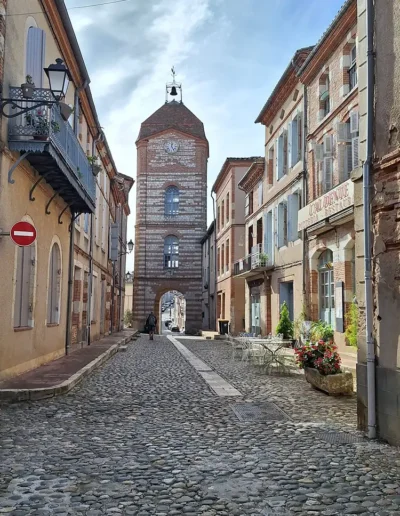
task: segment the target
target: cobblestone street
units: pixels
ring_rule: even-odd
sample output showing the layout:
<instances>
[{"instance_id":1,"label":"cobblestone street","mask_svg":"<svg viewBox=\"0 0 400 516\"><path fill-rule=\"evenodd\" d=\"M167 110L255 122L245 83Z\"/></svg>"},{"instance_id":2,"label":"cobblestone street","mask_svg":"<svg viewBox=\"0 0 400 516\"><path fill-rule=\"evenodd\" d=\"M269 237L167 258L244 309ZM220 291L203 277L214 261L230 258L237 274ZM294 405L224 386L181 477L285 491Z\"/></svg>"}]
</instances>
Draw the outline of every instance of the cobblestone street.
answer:
<instances>
[{"instance_id":1,"label":"cobblestone street","mask_svg":"<svg viewBox=\"0 0 400 516\"><path fill-rule=\"evenodd\" d=\"M142 515L290 515L332 515L357 514L382 516L400 515L400 452L396 448L363 440L356 431L356 399L331 398L312 390L301 375L286 377L272 377L259 374L255 368L237 360L232 362L228 345L215 341L180 340L184 345L243 394L242 398L218 397L167 338L157 336L152 343L145 337L141 337L65 397L32 403L6 405L1 408L0 444L0 514L22 515L83 515L92 516L105 514ZM284 412L279 420L241 422L231 405L245 402L272 402ZM329 442L335 436L355 441L346 444Z\"/></svg>"}]
</instances>

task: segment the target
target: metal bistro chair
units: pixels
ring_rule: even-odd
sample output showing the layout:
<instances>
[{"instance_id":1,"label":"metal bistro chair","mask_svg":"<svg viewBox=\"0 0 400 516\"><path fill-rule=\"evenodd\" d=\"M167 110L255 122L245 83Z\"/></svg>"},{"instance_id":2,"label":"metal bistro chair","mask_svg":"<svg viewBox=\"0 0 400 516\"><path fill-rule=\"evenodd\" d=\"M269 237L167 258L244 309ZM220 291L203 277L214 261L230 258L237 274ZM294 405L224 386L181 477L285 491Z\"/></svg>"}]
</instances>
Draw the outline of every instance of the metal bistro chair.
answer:
<instances>
[{"instance_id":1,"label":"metal bistro chair","mask_svg":"<svg viewBox=\"0 0 400 516\"><path fill-rule=\"evenodd\" d=\"M270 374L274 373L278 374L287 375L291 373L291 369L287 362L285 347L282 336L278 335L277 337L273 337L264 345L266 352L264 358L264 367L266 374Z\"/></svg>"}]
</instances>

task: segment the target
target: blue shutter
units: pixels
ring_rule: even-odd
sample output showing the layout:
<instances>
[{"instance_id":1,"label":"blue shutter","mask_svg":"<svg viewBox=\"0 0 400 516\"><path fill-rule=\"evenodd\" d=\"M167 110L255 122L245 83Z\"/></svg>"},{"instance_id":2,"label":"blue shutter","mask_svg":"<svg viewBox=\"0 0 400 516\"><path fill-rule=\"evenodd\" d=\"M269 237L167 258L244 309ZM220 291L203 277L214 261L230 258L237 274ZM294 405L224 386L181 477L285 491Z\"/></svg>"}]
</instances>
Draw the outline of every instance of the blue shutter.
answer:
<instances>
[{"instance_id":1,"label":"blue shutter","mask_svg":"<svg viewBox=\"0 0 400 516\"><path fill-rule=\"evenodd\" d=\"M279 248L285 245L285 232L284 221L285 215L284 213L285 207L283 203L278 204L278 218L277 222L278 230L278 246Z\"/></svg>"},{"instance_id":2,"label":"blue shutter","mask_svg":"<svg viewBox=\"0 0 400 516\"><path fill-rule=\"evenodd\" d=\"M30 27L28 31L26 47L26 74L31 76L36 88L43 88L43 71L45 59L45 44L46 36L44 31L35 27Z\"/></svg>"},{"instance_id":3,"label":"blue shutter","mask_svg":"<svg viewBox=\"0 0 400 516\"><path fill-rule=\"evenodd\" d=\"M89 215L90 214L86 213L84 215L84 230L87 234L88 233L89 225Z\"/></svg>"},{"instance_id":4,"label":"blue shutter","mask_svg":"<svg viewBox=\"0 0 400 516\"><path fill-rule=\"evenodd\" d=\"M264 214L264 251L268 256L268 261L273 264L273 232L272 221L273 223L272 211L268 211L270 212Z\"/></svg>"},{"instance_id":5,"label":"blue shutter","mask_svg":"<svg viewBox=\"0 0 400 516\"><path fill-rule=\"evenodd\" d=\"M291 134L291 160L290 165L291 167L295 166L298 161L299 154L298 147L298 119L296 118L292 121Z\"/></svg>"},{"instance_id":6,"label":"blue shutter","mask_svg":"<svg viewBox=\"0 0 400 516\"><path fill-rule=\"evenodd\" d=\"M293 242L298 239L298 218L299 202L299 198L298 194L293 194L288 196L288 241Z\"/></svg>"}]
</instances>

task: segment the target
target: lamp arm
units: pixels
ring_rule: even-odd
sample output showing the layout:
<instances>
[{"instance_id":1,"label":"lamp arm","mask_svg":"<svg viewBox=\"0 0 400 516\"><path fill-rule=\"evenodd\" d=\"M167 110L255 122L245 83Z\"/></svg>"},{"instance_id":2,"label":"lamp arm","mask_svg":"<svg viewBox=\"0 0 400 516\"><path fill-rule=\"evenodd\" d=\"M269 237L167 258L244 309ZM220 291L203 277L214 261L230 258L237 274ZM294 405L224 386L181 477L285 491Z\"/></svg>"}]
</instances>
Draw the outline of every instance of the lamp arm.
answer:
<instances>
[{"instance_id":1,"label":"lamp arm","mask_svg":"<svg viewBox=\"0 0 400 516\"><path fill-rule=\"evenodd\" d=\"M50 107L58 102L54 101L42 101L28 107L23 106L13 99L2 99L0 106L1 115L7 118L14 118L34 110L40 107ZM5 109L9 104L13 110L16 109L20 110L16 113L10 114L5 113Z\"/></svg>"}]
</instances>

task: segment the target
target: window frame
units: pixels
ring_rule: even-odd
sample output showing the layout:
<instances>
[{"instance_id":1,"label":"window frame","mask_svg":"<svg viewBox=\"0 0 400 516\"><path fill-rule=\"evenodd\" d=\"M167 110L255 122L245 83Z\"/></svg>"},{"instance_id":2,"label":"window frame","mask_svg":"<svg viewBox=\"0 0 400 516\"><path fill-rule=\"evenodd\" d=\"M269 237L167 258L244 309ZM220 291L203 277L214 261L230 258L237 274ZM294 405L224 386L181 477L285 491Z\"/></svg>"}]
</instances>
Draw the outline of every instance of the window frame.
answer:
<instances>
[{"instance_id":1,"label":"window frame","mask_svg":"<svg viewBox=\"0 0 400 516\"><path fill-rule=\"evenodd\" d=\"M60 323L60 317L61 287L62 283L61 270L61 251L58 243L54 242L51 248L49 259L49 274L47 298L47 324L55 325ZM53 262L57 259L56 263Z\"/></svg>"},{"instance_id":2,"label":"window frame","mask_svg":"<svg viewBox=\"0 0 400 516\"><path fill-rule=\"evenodd\" d=\"M164 212L165 216L171 217L175 217L179 214L180 202L180 191L178 187L174 185L170 185L165 189L164 196Z\"/></svg>"},{"instance_id":3,"label":"window frame","mask_svg":"<svg viewBox=\"0 0 400 516\"><path fill-rule=\"evenodd\" d=\"M164 268L170 270L179 268L179 239L174 235L169 235L164 238L163 264Z\"/></svg>"}]
</instances>

